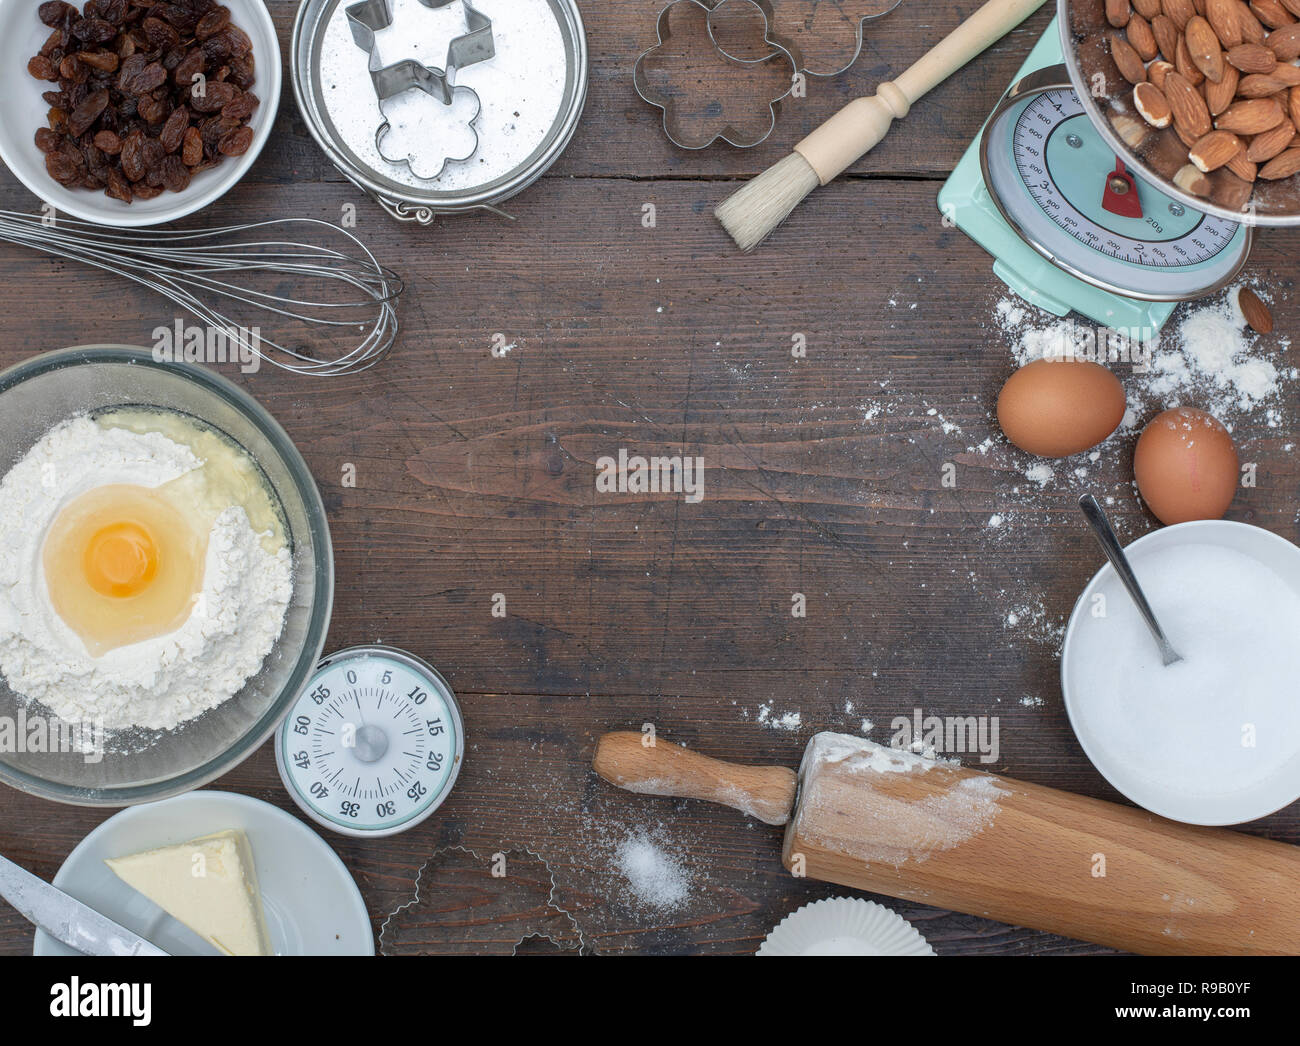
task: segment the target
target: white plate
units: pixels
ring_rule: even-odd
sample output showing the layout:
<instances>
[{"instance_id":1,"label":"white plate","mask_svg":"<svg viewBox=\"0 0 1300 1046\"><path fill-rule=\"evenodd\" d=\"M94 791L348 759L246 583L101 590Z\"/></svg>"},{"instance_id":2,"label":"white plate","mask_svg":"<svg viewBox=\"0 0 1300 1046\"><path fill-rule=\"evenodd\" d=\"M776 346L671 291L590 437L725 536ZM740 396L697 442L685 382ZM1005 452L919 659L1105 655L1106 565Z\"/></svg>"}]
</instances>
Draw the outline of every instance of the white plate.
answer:
<instances>
[{"instance_id":1,"label":"white plate","mask_svg":"<svg viewBox=\"0 0 1300 1046\"><path fill-rule=\"evenodd\" d=\"M1136 804L1157 815L1190 824L1218 826L1248 822L1273 813L1300 798L1300 753L1295 754L1278 772L1250 787L1215 795L1188 795L1175 784L1158 782L1116 752L1115 738L1089 728L1087 717L1081 713L1087 699L1078 649L1080 631L1091 616L1094 594L1102 590L1115 600L1129 599L1108 562L1099 569L1079 596L1067 626L1061 657L1061 682L1065 707L1077 739L1091 762L1112 786ZM1254 559L1300 593L1300 548L1271 531L1232 520L1188 521L1153 531L1126 546L1125 551L1140 580L1144 560L1158 550L1185 544L1217 545Z\"/></svg>"},{"instance_id":2,"label":"white plate","mask_svg":"<svg viewBox=\"0 0 1300 1046\"><path fill-rule=\"evenodd\" d=\"M52 31L37 18L38 0L0 3L0 60L4 71L0 79L0 159L27 188L62 214L101 224L122 227L148 226L176 220L213 202L235 185L249 170L269 138L278 108L282 82L281 57L276 30L263 0L221 0L231 11L231 22L246 32L253 43L256 78L252 91L261 101L249 122L254 131L253 145L243 156L229 159L195 177L189 187L180 193L164 192L152 200L127 203L105 196L102 190L67 189L48 176L43 156L34 143L35 130L46 125L48 106L40 95L58 85L36 80L27 71L28 60L36 55ZM85 0L71 0L80 10Z\"/></svg>"},{"instance_id":3,"label":"white plate","mask_svg":"<svg viewBox=\"0 0 1300 1046\"><path fill-rule=\"evenodd\" d=\"M227 828L246 832L253 854L271 940L277 955L374 955L374 939L368 911L352 876L331 848L297 818L268 803L238 794L203 790L123 810L91 832L70 854L53 880L54 885L175 955L213 955L217 950L116 877L103 860L182 842ZM79 954L37 929L34 944L35 955L75 955Z\"/></svg>"}]
</instances>

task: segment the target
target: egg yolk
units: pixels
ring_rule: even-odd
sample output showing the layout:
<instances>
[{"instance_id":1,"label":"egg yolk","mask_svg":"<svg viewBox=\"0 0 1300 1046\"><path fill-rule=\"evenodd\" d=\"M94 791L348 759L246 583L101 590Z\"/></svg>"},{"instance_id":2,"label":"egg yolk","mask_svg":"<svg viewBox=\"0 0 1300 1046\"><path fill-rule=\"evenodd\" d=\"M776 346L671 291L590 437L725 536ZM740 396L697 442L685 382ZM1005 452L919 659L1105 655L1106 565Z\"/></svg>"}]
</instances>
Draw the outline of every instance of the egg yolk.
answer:
<instances>
[{"instance_id":1,"label":"egg yolk","mask_svg":"<svg viewBox=\"0 0 1300 1046\"><path fill-rule=\"evenodd\" d=\"M158 572L158 547L147 526L131 521L122 521L108 524L93 534L87 542L83 558L82 568L90 587L103 596L125 598L137 595L147 587Z\"/></svg>"},{"instance_id":2,"label":"egg yolk","mask_svg":"<svg viewBox=\"0 0 1300 1046\"><path fill-rule=\"evenodd\" d=\"M63 621L81 638L91 656L99 657L113 649L174 631L189 617L201 588L206 539L204 530L189 518L183 495L167 487L147 488L131 485L106 485L92 489L69 503L57 514L45 537L41 555L50 603Z\"/></svg>"}]
</instances>

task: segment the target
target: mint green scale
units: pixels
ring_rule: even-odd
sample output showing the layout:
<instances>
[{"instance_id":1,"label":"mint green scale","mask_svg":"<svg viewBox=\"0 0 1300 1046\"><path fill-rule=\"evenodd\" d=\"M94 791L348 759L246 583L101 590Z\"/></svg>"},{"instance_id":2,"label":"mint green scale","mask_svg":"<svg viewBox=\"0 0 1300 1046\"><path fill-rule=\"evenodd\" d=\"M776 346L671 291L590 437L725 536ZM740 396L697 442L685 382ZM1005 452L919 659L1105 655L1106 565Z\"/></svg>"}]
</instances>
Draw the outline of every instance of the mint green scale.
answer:
<instances>
[{"instance_id":1,"label":"mint green scale","mask_svg":"<svg viewBox=\"0 0 1300 1046\"><path fill-rule=\"evenodd\" d=\"M1245 225L1196 211L1157 190L1133 171L1143 218L1114 215L1101 206L1107 175L1115 169L1116 154L1092 123L1069 82L1055 19L1019 69L1016 81L940 191L937 201L942 214L994 256L994 272L1013 292L1031 304L1062 317L1072 310L1098 323L1126 331L1159 331L1179 301L1202 297L1227 284L1246 262L1252 231Z\"/></svg>"}]
</instances>

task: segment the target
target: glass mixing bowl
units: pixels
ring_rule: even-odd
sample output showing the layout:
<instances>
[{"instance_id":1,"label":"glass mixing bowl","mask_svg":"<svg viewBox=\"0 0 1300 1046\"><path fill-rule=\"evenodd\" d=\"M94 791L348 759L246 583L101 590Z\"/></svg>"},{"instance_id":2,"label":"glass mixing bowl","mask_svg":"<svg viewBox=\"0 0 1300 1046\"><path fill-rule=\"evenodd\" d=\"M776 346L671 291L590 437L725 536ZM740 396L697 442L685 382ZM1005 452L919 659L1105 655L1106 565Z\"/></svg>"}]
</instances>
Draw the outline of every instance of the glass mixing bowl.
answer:
<instances>
[{"instance_id":1,"label":"glass mixing bowl","mask_svg":"<svg viewBox=\"0 0 1300 1046\"><path fill-rule=\"evenodd\" d=\"M162 799L203 785L237 765L273 732L319 659L330 619L333 591L332 549L324 507L304 460L280 425L248 395L222 377L194 365L156 361L148 350L123 346L84 346L43 354L0 373L0 475L4 475L52 426L76 414L123 406L153 407L185 412L234 439L261 468L282 505L293 556L293 592L282 633L257 674L232 699L170 731L134 730L111 738L100 762L77 752L0 752L0 780L42 798L80 805L120 806ZM16 695L0 677L0 717L15 723L46 711Z\"/></svg>"}]
</instances>

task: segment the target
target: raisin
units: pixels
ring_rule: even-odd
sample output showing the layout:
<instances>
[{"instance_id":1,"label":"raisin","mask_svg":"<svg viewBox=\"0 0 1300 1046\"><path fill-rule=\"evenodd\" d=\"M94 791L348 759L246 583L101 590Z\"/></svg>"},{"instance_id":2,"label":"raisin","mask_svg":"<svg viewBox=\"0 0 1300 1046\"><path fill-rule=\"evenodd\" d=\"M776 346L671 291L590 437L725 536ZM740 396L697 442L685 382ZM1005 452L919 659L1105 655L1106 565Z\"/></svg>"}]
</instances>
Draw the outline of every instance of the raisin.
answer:
<instances>
[{"instance_id":1,"label":"raisin","mask_svg":"<svg viewBox=\"0 0 1300 1046\"><path fill-rule=\"evenodd\" d=\"M185 130L182 151L182 159L187 166L193 167L201 162L203 158L203 140L198 128L191 126Z\"/></svg>"},{"instance_id":2,"label":"raisin","mask_svg":"<svg viewBox=\"0 0 1300 1046\"><path fill-rule=\"evenodd\" d=\"M121 152L123 144L121 138L112 130L101 130L95 134L93 141L96 147L109 156L116 156Z\"/></svg>"},{"instance_id":3,"label":"raisin","mask_svg":"<svg viewBox=\"0 0 1300 1046\"><path fill-rule=\"evenodd\" d=\"M243 155L251 147L254 136L253 130L247 126L241 126L225 134L219 141L218 148L222 155L234 157Z\"/></svg>"},{"instance_id":4,"label":"raisin","mask_svg":"<svg viewBox=\"0 0 1300 1046\"><path fill-rule=\"evenodd\" d=\"M109 103L109 93L106 89L93 93L74 109L68 118L68 131L75 137L79 137L87 131L98 119Z\"/></svg>"},{"instance_id":5,"label":"raisin","mask_svg":"<svg viewBox=\"0 0 1300 1046\"><path fill-rule=\"evenodd\" d=\"M114 198L129 204L132 200L132 189L130 184L120 172L111 168L108 173L106 193L110 198Z\"/></svg>"},{"instance_id":6,"label":"raisin","mask_svg":"<svg viewBox=\"0 0 1300 1046\"><path fill-rule=\"evenodd\" d=\"M35 143L38 149L44 153L48 153L52 152L58 148L60 141L60 136L54 131L45 127L36 129L35 138Z\"/></svg>"},{"instance_id":7,"label":"raisin","mask_svg":"<svg viewBox=\"0 0 1300 1046\"><path fill-rule=\"evenodd\" d=\"M109 22L100 18L86 18L72 27L72 35L86 43L94 45L103 44L115 39L118 34L117 28Z\"/></svg>"},{"instance_id":8,"label":"raisin","mask_svg":"<svg viewBox=\"0 0 1300 1046\"><path fill-rule=\"evenodd\" d=\"M167 153L175 153L183 144L186 132L190 123L190 114L187 108L181 106L174 110L165 122L159 136L159 142Z\"/></svg>"},{"instance_id":9,"label":"raisin","mask_svg":"<svg viewBox=\"0 0 1300 1046\"><path fill-rule=\"evenodd\" d=\"M59 29L55 29L50 35L38 53L40 56L48 58L54 50L65 48L66 40L64 32Z\"/></svg>"},{"instance_id":10,"label":"raisin","mask_svg":"<svg viewBox=\"0 0 1300 1046\"><path fill-rule=\"evenodd\" d=\"M167 79L167 71L160 62L151 62L142 69L131 81L127 89L134 94L141 95L151 91L165 83Z\"/></svg>"},{"instance_id":11,"label":"raisin","mask_svg":"<svg viewBox=\"0 0 1300 1046\"><path fill-rule=\"evenodd\" d=\"M141 28L145 34L152 49L157 50L165 50L176 47L181 42L181 36L174 26L155 17L146 17L141 24Z\"/></svg>"},{"instance_id":12,"label":"raisin","mask_svg":"<svg viewBox=\"0 0 1300 1046\"><path fill-rule=\"evenodd\" d=\"M164 158L162 165L162 185L171 192L180 192L189 186L192 175L180 156L170 155Z\"/></svg>"},{"instance_id":13,"label":"raisin","mask_svg":"<svg viewBox=\"0 0 1300 1046\"><path fill-rule=\"evenodd\" d=\"M250 117L259 103L258 97L250 92L242 92L221 109L221 117L229 119L246 120Z\"/></svg>"},{"instance_id":14,"label":"raisin","mask_svg":"<svg viewBox=\"0 0 1300 1046\"><path fill-rule=\"evenodd\" d=\"M131 182L139 182L146 174L143 158L143 144L144 138L141 133L135 132L124 141L120 155L120 160L123 173Z\"/></svg>"},{"instance_id":15,"label":"raisin","mask_svg":"<svg viewBox=\"0 0 1300 1046\"><path fill-rule=\"evenodd\" d=\"M200 40L205 40L228 27L230 19L230 11L224 7L217 8L203 16L196 25L195 36Z\"/></svg>"},{"instance_id":16,"label":"raisin","mask_svg":"<svg viewBox=\"0 0 1300 1046\"><path fill-rule=\"evenodd\" d=\"M205 83L195 84L191 92L191 105L194 110L204 113L211 113L219 111L226 105L233 101L238 89L234 85L225 83L209 81Z\"/></svg>"},{"instance_id":17,"label":"raisin","mask_svg":"<svg viewBox=\"0 0 1300 1046\"><path fill-rule=\"evenodd\" d=\"M76 8L62 0L50 0L39 6L37 13L41 23L51 27L59 27L66 21L77 16Z\"/></svg>"},{"instance_id":18,"label":"raisin","mask_svg":"<svg viewBox=\"0 0 1300 1046\"><path fill-rule=\"evenodd\" d=\"M139 183L132 186L132 191L136 200L151 200L161 195L164 190L161 186L149 186L143 183Z\"/></svg>"},{"instance_id":19,"label":"raisin","mask_svg":"<svg viewBox=\"0 0 1300 1046\"><path fill-rule=\"evenodd\" d=\"M38 55L30 59L27 67L30 75L39 80L46 81L58 81L58 71L48 57Z\"/></svg>"},{"instance_id":20,"label":"raisin","mask_svg":"<svg viewBox=\"0 0 1300 1046\"><path fill-rule=\"evenodd\" d=\"M114 72L118 69L120 62L119 57L113 52L109 51L87 52L77 52L77 59L91 68L109 73Z\"/></svg>"},{"instance_id":21,"label":"raisin","mask_svg":"<svg viewBox=\"0 0 1300 1046\"><path fill-rule=\"evenodd\" d=\"M206 64L202 51L198 49L190 50L172 72L172 80L176 85L188 87L193 85L195 75L204 72Z\"/></svg>"}]
</instances>

